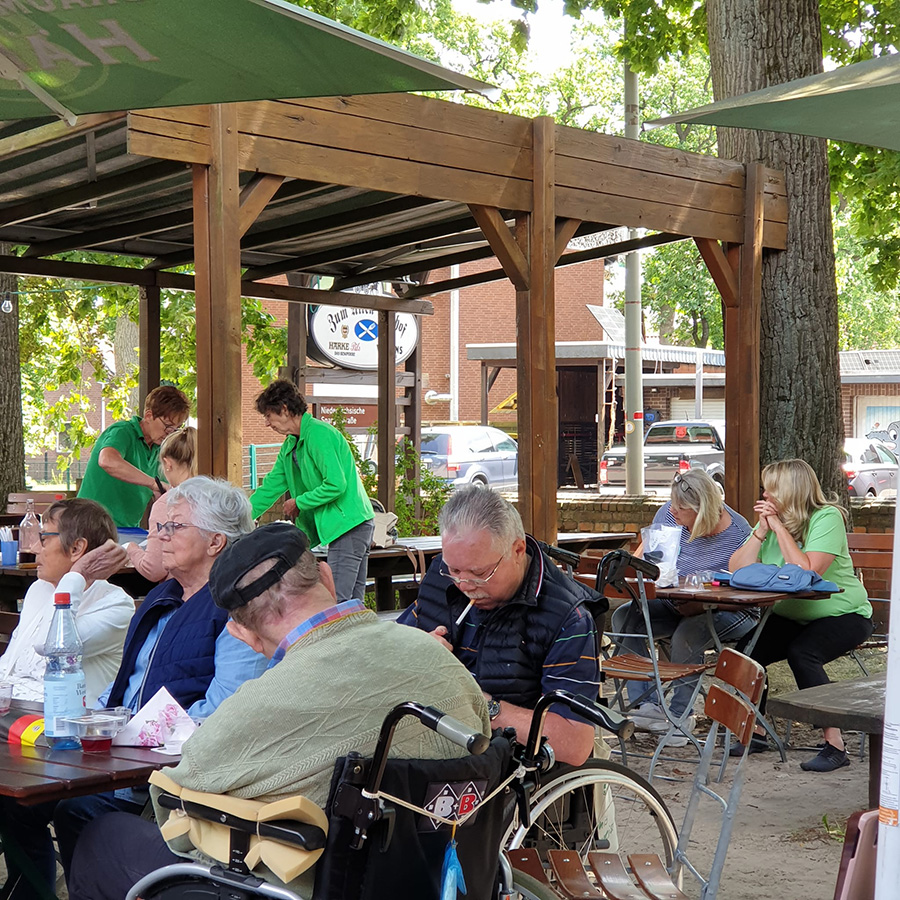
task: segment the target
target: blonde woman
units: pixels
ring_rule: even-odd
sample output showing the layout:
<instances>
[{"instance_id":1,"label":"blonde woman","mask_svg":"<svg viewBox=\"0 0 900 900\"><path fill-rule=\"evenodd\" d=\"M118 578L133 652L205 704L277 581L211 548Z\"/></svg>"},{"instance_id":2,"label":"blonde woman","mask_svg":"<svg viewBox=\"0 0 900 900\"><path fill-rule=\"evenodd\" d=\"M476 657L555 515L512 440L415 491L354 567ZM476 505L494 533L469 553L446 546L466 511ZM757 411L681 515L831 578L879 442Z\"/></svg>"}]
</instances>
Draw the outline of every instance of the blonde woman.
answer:
<instances>
[{"instance_id":1,"label":"blonde woman","mask_svg":"<svg viewBox=\"0 0 900 900\"><path fill-rule=\"evenodd\" d=\"M160 482L163 477L170 488L174 488L197 474L196 452L197 430L189 426L167 436L160 447L159 465L160 487L167 487ZM125 545L130 561L137 571L150 581L158 582L168 578L168 573L162 562L162 549L157 524L168 520L165 490L151 507L148 524L149 532L145 549L132 542Z\"/></svg>"},{"instance_id":2,"label":"blonde woman","mask_svg":"<svg viewBox=\"0 0 900 900\"><path fill-rule=\"evenodd\" d=\"M864 587L854 574L847 543L845 511L825 497L813 469L802 459L790 459L766 466L762 472L763 497L754 508L760 520L748 540L731 558L731 570L756 562L779 565L791 563L816 572L842 589L839 593L810 598L791 597L776 604L751 656L764 665L786 658L800 689L830 682L823 665L859 645L872 634L871 609ZM827 772L850 764L839 728L824 728L825 745L817 756L801 764L803 770ZM760 728L750 747L751 752L765 751L769 747Z\"/></svg>"},{"instance_id":3,"label":"blonde woman","mask_svg":"<svg viewBox=\"0 0 900 900\"><path fill-rule=\"evenodd\" d=\"M681 546L677 562L678 575L688 575L701 571L726 569L733 552L743 544L750 532L748 521L724 503L719 487L705 471L697 469L675 475L669 499L654 517L654 523L681 527ZM671 638L670 660L677 663L693 663L702 661L704 651L715 644L705 614L687 615L688 609L660 598L648 601L654 638ZM719 610L713 616L715 630L722 641L736 640L752 630L758 620L759 610L754 608L740 611ZM654 693L631 714L638 729L659 733L667 732L669 723ZM613 614L613 631L623 633L643 633L644 622L639 610L627 603ZM674 690L670 706L671 713L678 718L683 714L693 692L695 679L683 679ZM646 640L636 637L622 639L623 650L647 656ZM640 682L629 686L629 698L638 699L645 688ZM669 745L687 744L687 737L680 734L669 740ZM693 716L682 726L687 732L693 729Z\"/></svg>"}]
</instances>

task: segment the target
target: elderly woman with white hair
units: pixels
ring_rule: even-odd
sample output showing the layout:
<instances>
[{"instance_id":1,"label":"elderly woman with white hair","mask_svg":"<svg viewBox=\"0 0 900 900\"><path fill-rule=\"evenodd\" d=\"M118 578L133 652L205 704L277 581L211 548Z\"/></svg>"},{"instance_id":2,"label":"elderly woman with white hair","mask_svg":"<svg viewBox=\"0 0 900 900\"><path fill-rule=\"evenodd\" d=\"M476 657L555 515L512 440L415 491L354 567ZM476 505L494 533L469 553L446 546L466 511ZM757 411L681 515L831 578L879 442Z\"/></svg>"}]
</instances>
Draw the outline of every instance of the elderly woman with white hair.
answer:
<instances>
[{"instance_id":1,"label":"elderly woman with white hair","mask_svg":"<svg viewBox=\"0 0 900 900\"><path fill-rule=\"evenodd\" d=\"M676 566L679 576L694 574L701 571L727 569L731 554L744 543L750 533L750 526L746 519L725 504L718 486L704 470L692 469L675 476L669 500L654 517L654 524L681 527L681 544ZM655 639L669 638L671 642L669 658L673 663L700 663L705 651L715 644L706 618L697 608L679 606L667 600L656 598L649 601L651 628ZM712 615L715 629L721 641L735 641L750 631L758 620L759 608L735 611L719 610ZM654 692L631 715L638 729L663 734L670 725ZM612 618L613 633L644 633L645 625L640 610L630 603L616 610ZM670 713L677 718L683 714L692 695L696 679L682 679L674 689L670 705ZM640 637L622 638L621 648L629 652L647 656L646 640ZM628 695L633 702L647 689L645 683L629 683ZM667 741L670 746L685 745L689 739L683 734L677 734ZM691 716L683 725L683 731L690 732L694 724Z\"/></svg>"},{"instance_id":2,"label":"elderly woman with white hair","mask_svg":"<svg viewBox=\"0 0 900 900\"><path fill-rule=\"evenodd\" d=\"M128 706L135 712L163 686L192 717L207 717L244 682L263 673L268 660L234 637L227 630L228 613L215 605L207 583L213 563L230 543L254 529L249 502L242 490L224 481L200 476L188 479L166 494L168 520L157 524L162 545L162 561L170 577L152 589L132 619L125 640L122 662L114 682L99 699L98 706ZM141 812L149 795L145 787L26 807L7 800L0 804L0 827L9 831L45 881L50 895L56 883L56 858L47 823L53 821L63 865L67 876L78 835L90 820L111 811ZM17 900L41 895L21 877L10 895Z\"/></svg>"}]
</instances>

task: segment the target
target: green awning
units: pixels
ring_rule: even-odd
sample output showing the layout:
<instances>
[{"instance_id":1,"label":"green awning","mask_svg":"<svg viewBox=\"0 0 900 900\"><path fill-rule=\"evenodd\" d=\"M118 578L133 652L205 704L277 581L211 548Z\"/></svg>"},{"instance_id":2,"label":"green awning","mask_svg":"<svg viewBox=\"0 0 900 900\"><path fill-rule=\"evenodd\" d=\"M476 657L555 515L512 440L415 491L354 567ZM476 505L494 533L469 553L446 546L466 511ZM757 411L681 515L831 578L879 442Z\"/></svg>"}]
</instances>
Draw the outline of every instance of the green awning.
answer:
<instances>
[{"instance_id":1,"label":"green awning","mask_svg":"<svg viewBox=\"0 0 900 900\"><path fill-rule=\"evenodd\" d=\"M778 132L787 132L847 141L900 151L900 54L893 54L739 96L647 123L654 127L678 123L701 123Z\"/></svg>"},{"instance_id":2,"label":"green awning","mask_svg":"<svg viewBox=\"0 0 900 900\"><path fill-rule=\"evenodd\" d=\"M433 90L466 89L490 95L498 90L291 4L277 0L0 0L0 120L46 117L49 109L64 117L110 111L253 100Z\"/></svg>"}]
</instances>

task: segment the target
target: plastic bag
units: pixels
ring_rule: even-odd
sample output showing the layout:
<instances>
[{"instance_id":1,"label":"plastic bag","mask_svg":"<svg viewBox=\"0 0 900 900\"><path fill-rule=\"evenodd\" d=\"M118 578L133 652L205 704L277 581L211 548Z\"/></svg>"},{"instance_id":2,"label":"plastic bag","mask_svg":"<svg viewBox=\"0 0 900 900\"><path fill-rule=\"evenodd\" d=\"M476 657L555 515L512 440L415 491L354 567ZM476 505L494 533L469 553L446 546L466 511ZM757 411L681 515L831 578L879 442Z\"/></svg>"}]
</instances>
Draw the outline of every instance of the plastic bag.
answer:
<instances>
[{"instance_id":1,"label":"plastic bag","mask_svg":"<svg viewBox=\"0 0 900 900\"><path fill-rule=\"evenodd\" d=\"M658 587L678 586L677 559L680 551L682 531L682 527L653 524L641 530L643 549L642 555L644 559L658 566L660 570L660 576L656 583Z\"/></svg>"}]
</instances>

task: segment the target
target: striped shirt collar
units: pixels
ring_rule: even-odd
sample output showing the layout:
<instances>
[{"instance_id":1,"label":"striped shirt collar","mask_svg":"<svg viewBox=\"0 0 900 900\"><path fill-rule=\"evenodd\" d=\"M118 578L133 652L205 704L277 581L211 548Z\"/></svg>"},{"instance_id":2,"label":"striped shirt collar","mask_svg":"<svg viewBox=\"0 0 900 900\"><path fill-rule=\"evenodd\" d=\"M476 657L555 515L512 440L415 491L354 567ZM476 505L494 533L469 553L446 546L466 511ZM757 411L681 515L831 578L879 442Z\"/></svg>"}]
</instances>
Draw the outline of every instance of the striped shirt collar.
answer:
<instances>
[{"instance_id":1,"label":"striped shirt collar","mask_svg":"<svg viewBox=\"0 0 900 900\"><path fill-rule=\"evenodd\" d=\"M286 635L280 643L272 659L271 666L283 659L288 650L305 636L317 628L324 625L352 615L368 611L363 603L357 600L347 600L317 613L302 622Z\"/></svg>"}]
</instances>

